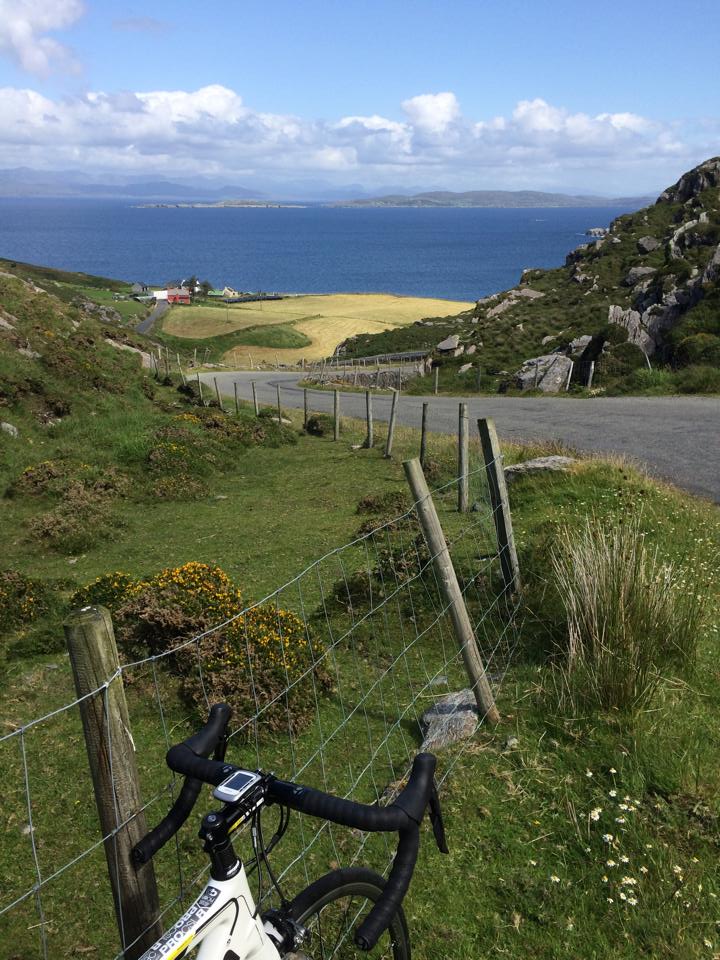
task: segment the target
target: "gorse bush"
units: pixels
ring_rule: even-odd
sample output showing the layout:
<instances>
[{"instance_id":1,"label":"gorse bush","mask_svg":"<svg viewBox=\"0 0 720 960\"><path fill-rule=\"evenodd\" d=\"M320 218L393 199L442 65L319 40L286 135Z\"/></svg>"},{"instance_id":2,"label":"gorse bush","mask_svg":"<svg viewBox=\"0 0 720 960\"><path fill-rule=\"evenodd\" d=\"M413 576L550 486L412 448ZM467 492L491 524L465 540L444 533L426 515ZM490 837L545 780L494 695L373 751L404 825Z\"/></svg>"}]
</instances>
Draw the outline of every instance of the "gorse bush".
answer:
<instances>
[{"instance_id":1,"label":"gorse bush","mask_svg":"<svg viewBox=\"0 0 720 960\"><path fill-rule=\"evenodd\" d=\"M552 563L557 588L567 617L567 645L558 670L560 699L575 709L582 705L633 712L648 702L667 670L683 672L693 667L705 600L692 575L668 563L662 563L657 554L646 547L637 516L611 526L594 516L577 528L561 528Z\"/></svg>"},{"instance_id":2,"label":"gorse bush","mask_svg":"<svg viewBox=\"0 0 720 960\"><path fill-rule=\"evenodd\" d=\"M193 561L177 568L167 568L143 582L119 571L100 577L74 595L73 603L103 603L113 612L119 649L125 663L157 655L160 669L179 680L178 689L183 700L203 716L209 701L225 700L233 708L235 723L241 727L259 712L258 726L272 732L302 729L312 716L318 693L329 689L329 678L322 664L322 650L305 623L293 613L270 603L244 609L242 593L221 568Z\"/></svg>"}]
</instances>

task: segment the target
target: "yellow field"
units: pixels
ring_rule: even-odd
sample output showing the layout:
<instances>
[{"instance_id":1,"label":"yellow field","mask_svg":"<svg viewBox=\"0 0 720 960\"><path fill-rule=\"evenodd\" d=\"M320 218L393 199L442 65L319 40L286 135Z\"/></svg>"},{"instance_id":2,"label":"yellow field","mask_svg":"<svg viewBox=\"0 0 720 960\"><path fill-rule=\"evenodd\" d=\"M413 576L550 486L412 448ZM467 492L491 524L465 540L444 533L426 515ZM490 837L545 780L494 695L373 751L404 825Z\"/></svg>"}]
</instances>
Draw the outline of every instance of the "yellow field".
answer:
<instances>
[{"instance_id":1,"label":"yellow field","mask_svg":"<svg viewBox=\"0 0 720 960\"><path fill-rule=\"evenodd\" d=\"M301 359L312 360L331 355L339 343L355 334L376 332L412 323L422 318L452 315L471 308L472 303L431 298L400 297L382 294L333 294L301 296L260 303L230 305L226 307L173 307L164 318L163 329L169 334L180 337L204 338L252 327L279 324L290 325L313 341L307 347L292 349L240 346L226 353L224 361L242 366L247 365L251 354L254 361L293 363Z\"/></svg>"}]
</instances>

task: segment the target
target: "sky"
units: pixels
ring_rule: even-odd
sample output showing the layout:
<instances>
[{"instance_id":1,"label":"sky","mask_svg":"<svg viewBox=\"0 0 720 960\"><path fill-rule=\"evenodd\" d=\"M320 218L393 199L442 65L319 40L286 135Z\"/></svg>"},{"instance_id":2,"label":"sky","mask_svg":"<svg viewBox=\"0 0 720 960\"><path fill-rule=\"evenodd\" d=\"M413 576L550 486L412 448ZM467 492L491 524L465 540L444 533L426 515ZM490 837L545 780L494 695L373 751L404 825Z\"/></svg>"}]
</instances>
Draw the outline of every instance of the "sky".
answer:
<instances>
[{"instance_id":1,"label":"sky","mask_svg":"<svg viewBox=\"0 0 720 960\"><path fill-rule=\"evenodd\" d=\"M350 185L369 193L384 189L540 189L614 196L657 193L694 165L720 152L720 3L716 0L609 0L596 4L551 0L213 0L201 4L187 0L0 0L0 169L76 170L96 179L146 177L235 184L277 195Z\"/></svg>"}]
</instances>

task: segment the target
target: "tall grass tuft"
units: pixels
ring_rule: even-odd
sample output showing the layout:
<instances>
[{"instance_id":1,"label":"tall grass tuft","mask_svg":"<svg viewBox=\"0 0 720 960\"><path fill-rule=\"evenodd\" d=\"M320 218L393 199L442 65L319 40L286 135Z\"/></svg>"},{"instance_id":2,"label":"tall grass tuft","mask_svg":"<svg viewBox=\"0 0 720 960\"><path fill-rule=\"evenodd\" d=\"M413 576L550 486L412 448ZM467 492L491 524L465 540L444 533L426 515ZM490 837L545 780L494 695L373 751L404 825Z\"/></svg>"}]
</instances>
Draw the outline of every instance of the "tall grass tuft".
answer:
<instances>
[{"instance_id":1,"label":"tall grass tuft","mask_svg":"<svg viewBox=\"0 0 720 960\"><path fill-rule=\"evenodd\" d=\"M667 671L682 673L693 669L706 598L691 573L659 560L657 551L647 547L638 516L610 526L599 517L590 517L578 528L563 527L552 558L556 585L567 616L567 645L557 673L560 701L574 710L585 707L634 712L647 703Z\"/></svg>"}]
</instances>

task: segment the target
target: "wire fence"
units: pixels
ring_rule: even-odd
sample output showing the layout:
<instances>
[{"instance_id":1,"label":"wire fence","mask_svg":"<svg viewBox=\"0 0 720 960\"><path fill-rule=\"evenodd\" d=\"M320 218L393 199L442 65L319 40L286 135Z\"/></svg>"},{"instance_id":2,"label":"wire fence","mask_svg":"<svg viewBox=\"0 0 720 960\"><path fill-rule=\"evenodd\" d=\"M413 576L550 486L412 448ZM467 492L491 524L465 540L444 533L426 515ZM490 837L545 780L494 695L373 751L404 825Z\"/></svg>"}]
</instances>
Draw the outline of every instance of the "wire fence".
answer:
<instances>
[{"instance_id":1,"label":"wire fence","mask_svg":"<svg viewBox=\"0 0 720 960\"><path fill-rule=\"evenodd\" d=\"M428 733L427 710L451 693L466 692L446 700L438 715L446 728L461 718L470 734L484 721L468 685L461 649L453 631L448 600L413 506L391 518L365 516L354 541L331 551L258 603L155 654L133 658L122 648L120 669L85 698L108 708L108 692L114 683L124 685L143 801L125 820L116 809L115 827L104 837L99 830L77 698L0 736L4 832L0 861L0 921L4 956L26 958L94 954L121 957L133 942L121 910L118 933L104 847L115 842L140 814L153 826L167 811L181 786L164 765L165 750L197 728L208 705L230 693L236 700L227 760L247 768L257 768L361 802L389 802ZM518 600L501 575L494 513L482 464L469 473L473 511L458 514L458 478L432 491L488 680L497 697L516 648L522 618ZM297 816L271 858L279 883L289 897L332 867L362 863L384 871L394 852L394 837L368 834ZM207 872L194 827L190 824L154 857L162 917L169 920L196 895ZM440 753L439 782L447 780L471 739L463 739ZM196 811L204 814L215 802L203 793ZM112 769L113 743L104 743Z\"/></svg>"}]
</instances>

